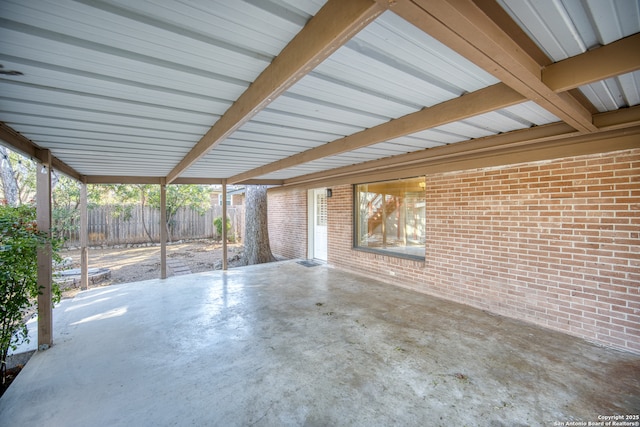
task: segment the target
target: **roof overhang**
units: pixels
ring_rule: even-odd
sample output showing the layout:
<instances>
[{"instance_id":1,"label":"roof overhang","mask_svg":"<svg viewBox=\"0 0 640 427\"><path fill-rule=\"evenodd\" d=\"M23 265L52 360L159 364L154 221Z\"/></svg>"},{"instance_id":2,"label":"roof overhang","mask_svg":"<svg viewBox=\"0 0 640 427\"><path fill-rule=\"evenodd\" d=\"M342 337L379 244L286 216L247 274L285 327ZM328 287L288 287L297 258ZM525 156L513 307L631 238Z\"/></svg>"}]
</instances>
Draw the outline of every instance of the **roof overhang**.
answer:
<instances>
[{"instance_id":1,"label":"roof overhang","mask_svg":"<svg viewBox=\"0 0 640 427\"><path fill-rule=\"evenodd\" d=\"M41 162L51 158L51 167L86 183L230 184L313 185L410 173L464 167L477 167L640 146L640 11L635 3L622 0L570 7L560 4L538 9L534 0L463 1L433 0L328 0L213 2L203 5L164 3L160 5L116 0L33 2L6 0L0 8L0 139L11 148Z\"/></svg>"}]
</instances>

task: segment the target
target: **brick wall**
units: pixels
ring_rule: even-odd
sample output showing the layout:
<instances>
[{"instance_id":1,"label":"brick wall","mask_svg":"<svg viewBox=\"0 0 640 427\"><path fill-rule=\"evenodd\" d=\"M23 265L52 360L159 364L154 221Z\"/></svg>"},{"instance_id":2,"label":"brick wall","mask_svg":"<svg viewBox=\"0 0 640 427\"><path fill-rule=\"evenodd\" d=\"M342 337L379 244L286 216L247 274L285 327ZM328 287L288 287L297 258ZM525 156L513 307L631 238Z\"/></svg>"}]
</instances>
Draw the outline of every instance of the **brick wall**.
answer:
<instances>
[{"instance_id":1,"label":"brick wall","mask_svg":"<svg viewBox=\"0 0 640 427\"><path fill-rule=\"evenodd\" d=\"M274 255L291 259L296 258L307 258L307 191L298 189L288 190L274 188L269 190L268 195L268 214L270 245Z\"/></svg>"},{"instance_id":2,"label":"brick wall","mask_svg":"<svg viewBox=\"0 0 640 427\"><path fill-rule=\"evenodd\" d=\"M388 282L569 333L615 347L640 353L640 149L586 156L498 168L426 175L427 223L426 262L414 261L352 250L352 186L333 187L333 197L328 199L329 231L329 264L365 274Z\"/></svg>"},{"instance_id":3,"label":"brick wall","mask_svg":"<svg viewBox=\"0 0 640 427\"><path fill-rule=\"evenodd\" d=\"M244 194L232 194L231 197L231 205L234 206L239 206L244 205Z\"/></svg>"}]
</instances>

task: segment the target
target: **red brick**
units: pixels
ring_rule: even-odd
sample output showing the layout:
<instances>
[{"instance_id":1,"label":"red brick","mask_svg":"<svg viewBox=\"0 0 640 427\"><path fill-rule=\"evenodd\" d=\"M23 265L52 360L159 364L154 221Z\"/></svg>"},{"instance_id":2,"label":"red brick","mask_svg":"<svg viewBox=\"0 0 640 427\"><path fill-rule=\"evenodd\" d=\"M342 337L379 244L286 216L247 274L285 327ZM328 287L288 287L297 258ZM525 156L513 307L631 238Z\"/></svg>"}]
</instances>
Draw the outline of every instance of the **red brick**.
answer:
<instances>
[{"instance_id":1,"label":"red brick","mask_svg":"<svg viewBox=\"0 0 640 427\"><path fill-rule=\"evenodd\" d=\"M369 277L509 316L624 349L640 352L639 327L634 327L640 318L640 232L640 170L630 168L631 162L640 160L640 149L576 157L538 163L456 172L430 174L426 169L427 242L425 263L357 251L352 248L352 186L346 185L334 186L329 208L329 264L365 274ZM293 226L294 233L285 234L284 244L293 246L292 253L306 252L306 196L296 195L294 190L271 190L270 195L270 220L272 194L282 210L290 202L305 219ZM273 228L285 233L286 221L281 217ZM388 270L396 271L396 276L390 276Z\"/></svg>"}]
</instances>

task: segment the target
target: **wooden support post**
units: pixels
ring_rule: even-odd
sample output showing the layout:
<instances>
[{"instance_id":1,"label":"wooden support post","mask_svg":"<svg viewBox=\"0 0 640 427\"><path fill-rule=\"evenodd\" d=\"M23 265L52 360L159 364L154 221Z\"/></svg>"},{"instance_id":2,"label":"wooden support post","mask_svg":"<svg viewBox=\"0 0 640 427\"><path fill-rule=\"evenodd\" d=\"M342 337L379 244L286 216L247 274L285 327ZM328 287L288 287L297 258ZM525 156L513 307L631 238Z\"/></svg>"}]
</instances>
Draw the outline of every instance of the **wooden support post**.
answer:
<instances>
[{"instance_id":1,"label":"wooden support post","mask_svg":"<svg viewBox=\"0 0 640 427\"><path fill-rule=\"evenodd\" d=\"M224 179L222 185L222 267L223 271L226 271L228 267L227 262L228 264L227 232L227 226L226 228L227 220L227 205L226 201L227 197L227 190L226 179Z\"/></svg>"},{"instance_id":2,"label":"wooden support post","mask_svg":"<svg viewBox=\"0 0 640 427\"><path fill-rule=\"evenodd\" d=\"M80 286L81 290L88 290L88 268L89 270L88 261L88 218L87 189L87 185L85 181L80 184L80 228L81 266L81 281Z\"/></svg>"},{"instance_id":3,"label":"wooden support post","mask_svg":"<svg viewBox=\"0 0 640 427\"><path fill-rule=\"evenodd\" d=\"M161 279L167 279L167 243L166 208L166 184L163 178L160 188L160 239L161 249L160 253L161 257Z\"/></svg>"},{"instance_id":4,"label":"wooden support post","mask_svg":"<svg viewBox=\"0 0 640 427\"><path fill-rule=\"evenodd\" d=\"M52 296L52 246L48 244L37 249L38 285L40 292L37 299L38 307L38 350L47 350L53 343L53 332L52 321L53 317ZM50 150L42 150L39 154L39 162L37 166L36 200L37 222L38 230L51 236L51 155Z\"/></svg>"}]
</instances>

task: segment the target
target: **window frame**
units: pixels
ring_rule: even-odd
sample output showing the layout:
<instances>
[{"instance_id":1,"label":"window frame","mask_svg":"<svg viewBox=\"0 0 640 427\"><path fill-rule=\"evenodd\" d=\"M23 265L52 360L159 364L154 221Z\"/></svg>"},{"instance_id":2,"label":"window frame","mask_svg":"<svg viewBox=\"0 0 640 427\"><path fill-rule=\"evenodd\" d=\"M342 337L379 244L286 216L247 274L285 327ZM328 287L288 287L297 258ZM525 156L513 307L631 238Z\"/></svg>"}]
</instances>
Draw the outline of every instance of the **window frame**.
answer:
<instances>
[{"instance_id":1,"label":"window frame","mask_svg":"<svg viewBox=\"0 0 640 427\"><path fill-rule=\"evenodd\" d=\"M352 185L352 223L352 249L359 251L398 258L424 262L426 261L426 241L424 245L424 254L420 255L416 255L394 251L389 249L381 249L363 246L359 246L359 225L360 217L358 192L358 187L362 185L400 181L420 178L424 180L426 188L426 176L415 176L409 177L385 180L356 183ZM423 226L426 234L426 193L424 193L422 200L425 204L424 222Z\"/></svg>"}]
</instances>

